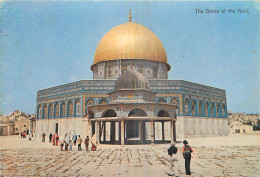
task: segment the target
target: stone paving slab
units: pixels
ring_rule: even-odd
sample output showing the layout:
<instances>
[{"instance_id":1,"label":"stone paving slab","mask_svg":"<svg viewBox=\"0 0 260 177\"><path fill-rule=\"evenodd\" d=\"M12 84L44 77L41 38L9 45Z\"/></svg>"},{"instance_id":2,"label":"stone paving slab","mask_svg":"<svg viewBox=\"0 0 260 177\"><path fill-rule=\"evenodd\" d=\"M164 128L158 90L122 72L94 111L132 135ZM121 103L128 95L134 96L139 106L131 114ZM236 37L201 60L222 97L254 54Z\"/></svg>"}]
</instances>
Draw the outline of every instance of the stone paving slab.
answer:
<instances>
[{"instance_id":1,"label":"stone paving slab","mask_svg":"<svg viewBox=\"0 0 260 177\"><path fill-rule=\"evenodd\" d=\"M77 146L73 146L73 151L60 151L59 146L52 146L49 142L44 143L36 139L34 142L12 136L8 137L0 137L0 176L70 176L87 176L91 177L102 176L136 176L159 177L167 176L168 168L168 160L167 151L169 144L151 146L149 145L130 145L123 147L116 145L99 145L97 151L77 151ZM195 151L191 161L191 166L192 176L245 176L260 177L260 137L256 136L233 136L231 137L218 137L195 139L188 140ZM178 150L178 169L179 176L185 176L184 160L180 151L182 146L182 143L177 143ZM16 147L7 145L11 141L15 141ZM242 143L240 146L238 143Z\"/></svg>"},{"instance_id":2,"label":"stone paving slab","mask_svg":"<svg viewBox=\"0 0 260 177\"><path fill-rule=\"evenodd\" d=\"M1 158L0 175L3 176L167 176L166 173L168 169L167 146L161 147L149 146L144 148L129 147L109 148L103 147L96 151L66 151L62 151L58 148L52 149L30 149L1 149ZM246 146L242 147L234 146L223 146L216 148L199 148L193 147L197 154L192 158L191 163L192 176L258 176L260 172L259 168L260 164L260 146ZM184 163L181 153L178 153L178 169L180 176L185 176Z\"/></svg>"}]
</instances>

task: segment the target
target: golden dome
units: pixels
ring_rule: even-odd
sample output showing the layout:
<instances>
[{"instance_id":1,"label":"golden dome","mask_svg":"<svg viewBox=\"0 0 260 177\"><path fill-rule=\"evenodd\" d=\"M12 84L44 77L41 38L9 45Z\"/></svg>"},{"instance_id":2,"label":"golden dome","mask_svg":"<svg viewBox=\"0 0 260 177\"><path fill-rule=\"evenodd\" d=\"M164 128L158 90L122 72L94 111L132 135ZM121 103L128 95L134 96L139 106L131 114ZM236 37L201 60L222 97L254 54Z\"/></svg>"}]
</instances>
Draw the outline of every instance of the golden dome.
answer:
<instances>
[{"instance_id":1,"label":"golden dome","mask_svg":"<svg viewBox=\"0 0 260 177\"><path fill-rule=\"evenodd\" d=\"M142 59L155 61L162 62L166 64L169 71L170 66L167 62L167 55L162 43L158 37L150 30L142 25L133 22L129 22L117 26L110 30L100 41L95 53L93 67L97 63L103 61L107 61L119 59Z\"/></svg>"}]
</instances>

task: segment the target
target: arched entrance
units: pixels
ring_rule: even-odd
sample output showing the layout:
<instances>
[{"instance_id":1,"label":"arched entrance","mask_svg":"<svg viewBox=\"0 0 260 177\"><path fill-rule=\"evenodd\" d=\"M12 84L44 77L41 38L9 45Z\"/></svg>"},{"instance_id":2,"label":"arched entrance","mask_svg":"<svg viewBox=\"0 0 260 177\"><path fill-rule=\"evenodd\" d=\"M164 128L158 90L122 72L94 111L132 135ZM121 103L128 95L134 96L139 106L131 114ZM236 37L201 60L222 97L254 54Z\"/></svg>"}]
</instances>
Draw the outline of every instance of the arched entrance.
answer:
<instances>
[{"instance_id":1,"label":"arched entrance","mask_svg":"<svg viewBox=\"0 0 260 177\"><path fill-rule=\"evenodd\" d=\"M144 136L145 130L145 121L141 120L133 120L134 117L147 117L147 116L146 112L141 109L137 108L132 110L131 110L128 115L128 117L132 120L129 120L125 121L126 133L126 144L141 144L145 142L145 134Z\"/></svg>"},{"instance_id":2,"label":"arched entrance","mask_svg":"<svg viewBox=\"0 0 260 177\"><path fill-rule=\"evenodd\" d=\"M100 132L100 138L102 143L107 143L116 144L116 123L115 121L105 122L105 121L101 123L100 130L101 134ZM108 117L117 117L117 116L116 112L112 109L109 109L107 110L103 113L101 117L103 118ZM108 133L107 130L107 125L108 123L108 127L110 131ZM108 134L108 139L107 136L107 132Z\"/></svg>"}]
</instances>

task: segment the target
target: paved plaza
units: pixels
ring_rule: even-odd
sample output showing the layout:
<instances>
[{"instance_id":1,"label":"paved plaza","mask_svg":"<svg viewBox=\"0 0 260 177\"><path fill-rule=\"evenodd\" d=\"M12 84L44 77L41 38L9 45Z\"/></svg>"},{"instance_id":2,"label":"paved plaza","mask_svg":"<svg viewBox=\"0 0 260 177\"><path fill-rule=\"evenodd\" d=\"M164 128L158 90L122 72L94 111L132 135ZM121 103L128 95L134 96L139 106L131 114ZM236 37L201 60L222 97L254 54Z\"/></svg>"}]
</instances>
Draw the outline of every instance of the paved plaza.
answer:
<instances>
[{"instance_id":1,"label":"paved plaza","mask_svg":"<svg viewBox=\"0 0 260 177\"><path fill-rule=\"evenodd\" d=\"M99 145L97 151L90 151L86 152L84 147L82 151L77 151L77 146L73 146L73 151L60 151L59 147L53 146L48 142L43 143L39 138L34 141L28 141L28 139L22 139L18 136L10 136L8 137L1 137L1 159L0 176L132 176L157 176L155 177L167 176L168 166L168 162L167 149L170 144L164 144L152 146L150 145L126 145L124 148L119 145ZM254 135L231 135L233 136L188 139L189 143L195 151L191 161L191 166L192 176L260 176L260 136ZM179 162L177 167L179 176L185 176L184 160L180 150L182 146L181 140L177 142Z\"/></svg>"}]
</instances>

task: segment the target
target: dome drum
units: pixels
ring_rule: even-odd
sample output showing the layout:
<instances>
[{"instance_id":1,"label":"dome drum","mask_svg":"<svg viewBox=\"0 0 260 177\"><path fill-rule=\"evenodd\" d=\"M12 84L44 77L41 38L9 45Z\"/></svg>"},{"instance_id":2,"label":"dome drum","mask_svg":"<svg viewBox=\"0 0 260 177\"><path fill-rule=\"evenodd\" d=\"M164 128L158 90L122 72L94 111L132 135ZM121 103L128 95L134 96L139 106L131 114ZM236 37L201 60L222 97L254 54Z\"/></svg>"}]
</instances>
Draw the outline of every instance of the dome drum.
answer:
<instances>
[{"instance_id":1,"label":"dome drum","mask_svg":"<svg viewBox=\"0 0 260 177\"><path fill-rule=\"evenodd\" d=\"M165 64L166 63L147 60L127 59L124 59L120 60L113 60L100 62L92 66L93 74L93 78L96 79L117 79L123 72L128 71L135 70L139 72L147 79L168 79L167 65Z\"/></svg>"}]
</instances>

